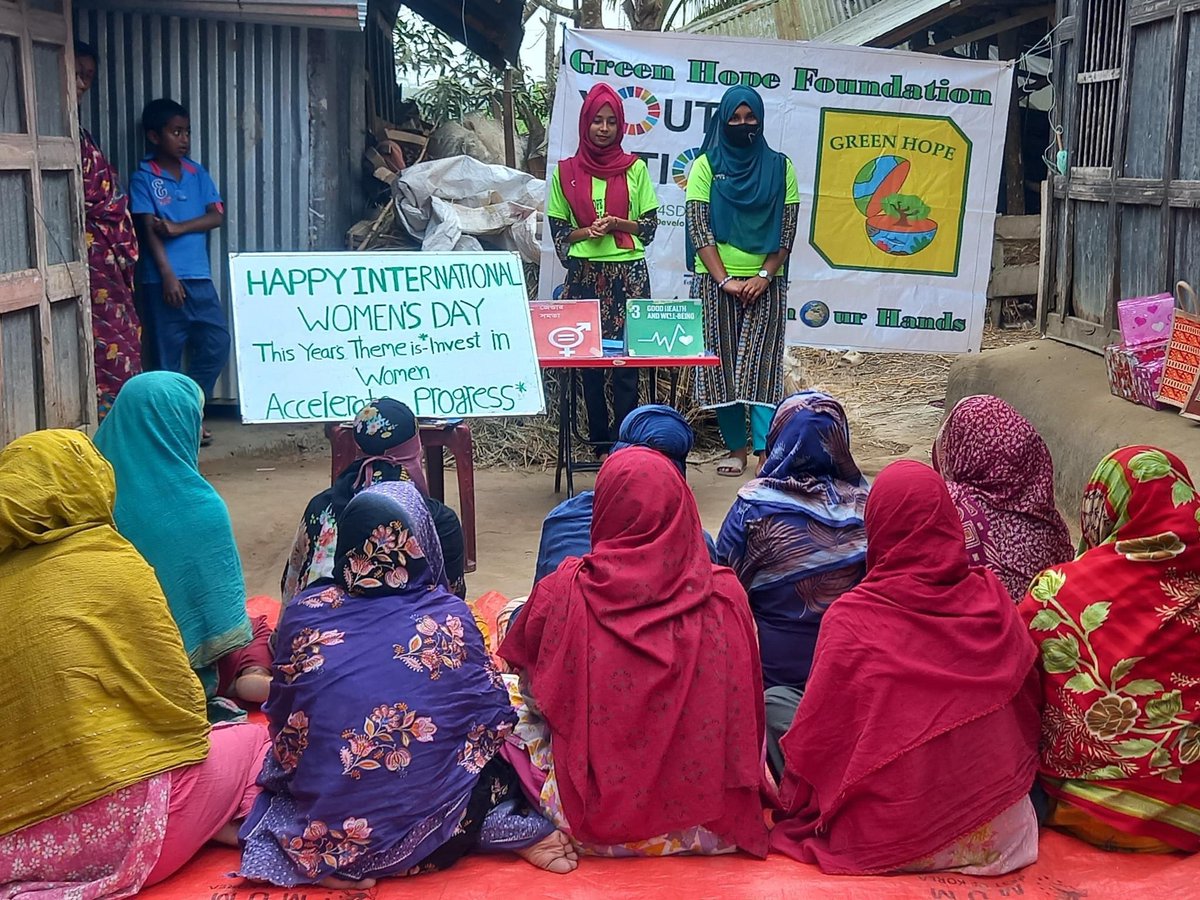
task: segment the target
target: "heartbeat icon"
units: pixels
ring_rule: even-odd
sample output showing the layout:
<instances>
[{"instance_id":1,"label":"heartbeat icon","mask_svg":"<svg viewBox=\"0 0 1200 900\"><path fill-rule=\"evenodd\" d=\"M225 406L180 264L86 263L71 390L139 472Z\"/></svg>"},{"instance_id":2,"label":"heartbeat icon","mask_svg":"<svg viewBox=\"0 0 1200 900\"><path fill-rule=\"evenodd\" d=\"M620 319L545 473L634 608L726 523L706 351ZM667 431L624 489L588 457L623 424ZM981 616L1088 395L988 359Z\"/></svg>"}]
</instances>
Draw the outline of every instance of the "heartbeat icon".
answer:
<instances>
[{"instance_id":1,"label":"heartbeat icon","mask_svg":"<svg viewBox=\"0 0 1200 900\"><path fill-rule=\"evenodd\" d=\"M681 325L677 324L671 336L665 336L657 332L647 338L638 339L638 343L650 343L665 348L668 353L672 352L676 342L684 346L689 346L694 341L694 337L686 334L686 329Z\"/></svg>"}]
</instances>

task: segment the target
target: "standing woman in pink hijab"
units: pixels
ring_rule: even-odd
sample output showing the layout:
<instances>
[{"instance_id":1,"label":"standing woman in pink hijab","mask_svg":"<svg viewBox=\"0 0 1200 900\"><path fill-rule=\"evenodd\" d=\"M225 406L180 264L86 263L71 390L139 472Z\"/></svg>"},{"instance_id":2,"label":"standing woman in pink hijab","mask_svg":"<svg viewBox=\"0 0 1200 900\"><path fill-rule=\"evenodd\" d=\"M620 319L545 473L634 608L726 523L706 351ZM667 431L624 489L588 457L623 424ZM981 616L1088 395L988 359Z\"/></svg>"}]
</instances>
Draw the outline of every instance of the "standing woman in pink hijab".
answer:
<instances>
[{"instance_id":1,"label":"standing woman in pink hijab","mask_svg":"<svg viewBox=\"0 0 1200 900\"><path fill-rule=\"evenodd\" d=\"M557 254L567 269L562 299L600 299L602 334L605 339L621 340L624 336L626 298L650 298L651 292L644 250L656 231L658 202L646 164L634 154L623 151L621 141L626 132L622 99L611 86L600 82L587 93L579 118L579 146L575 155L561 160L550 178L546 214ZM604 374L599 370L583 370L583 384L590 439L598 456L606 456L625 416L638 404L638 369L613 369L613 413L610 419L605 393Z\"/></svg>"}]
</instances>

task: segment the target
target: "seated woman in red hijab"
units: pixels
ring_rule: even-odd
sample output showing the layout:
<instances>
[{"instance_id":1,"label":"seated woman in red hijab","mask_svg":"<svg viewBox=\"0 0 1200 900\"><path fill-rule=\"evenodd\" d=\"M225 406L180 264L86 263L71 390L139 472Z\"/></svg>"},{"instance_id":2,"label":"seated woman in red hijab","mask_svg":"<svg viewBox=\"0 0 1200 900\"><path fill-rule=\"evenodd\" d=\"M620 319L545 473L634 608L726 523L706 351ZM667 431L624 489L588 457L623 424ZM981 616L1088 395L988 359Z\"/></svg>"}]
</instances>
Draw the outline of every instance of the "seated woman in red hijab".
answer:
<instances>
[{"instance_id":1,"label":"seated woman in red hijab","mask_svg":"<svg viewBox=\"0 0 1200 900\"><path fill-rule=\"evenodd\" d=\"M1037 766L1040 691L1035 665L1036 651L1003 584L989 569L970 567L961 522L943 481L932 469L914 461L900 461L885 468L874 483L866 505L867 575L858 586L840 597L824 615L806 691L782 746L786 762L780 799L784 809L771 836L771 848L836 875L949 870L978 875L1002 875L1037 861L1038 826L1030 794Z\"/></svg>"},{"instance_id":2,"label":"seated woman in red hijab","mask_svg":"<svg viewBox=\"0 0 1200 900\"><path fill-rule=\"evenodd\" d=\"M514 760L528 793L584 853L614 856L747 852L762 858L768 848L762 801L764 717L761 668L753 619L745 593L732 570L710 563L694 498L677 466L655 450L633 447L616 452L603 464L596 481L591 553L565 559L556 571L541 580L498 650L520 672L524 696L516 735L525 743L526 759Z\"/></svg>"}]
</instances>

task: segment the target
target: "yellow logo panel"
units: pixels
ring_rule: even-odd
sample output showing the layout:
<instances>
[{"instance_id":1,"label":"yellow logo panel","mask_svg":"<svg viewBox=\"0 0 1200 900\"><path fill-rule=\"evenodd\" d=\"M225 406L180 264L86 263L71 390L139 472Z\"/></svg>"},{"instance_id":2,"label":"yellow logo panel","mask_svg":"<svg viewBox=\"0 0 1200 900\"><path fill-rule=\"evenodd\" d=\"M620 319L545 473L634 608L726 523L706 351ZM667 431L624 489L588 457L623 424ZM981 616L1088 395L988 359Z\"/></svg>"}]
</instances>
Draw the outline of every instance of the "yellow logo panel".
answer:
<instances>
[{"instance_id":1,"label":"yellow logo panel","mask_svg":"<svg viewBox=\"0 0 1200 900\"><path fill-rule=\"evenodd\" d=\"M832 109L822 109L810 244L832 268L954 276L958 271L972 143L948 117Z\"/></svg>"}]
</instances>

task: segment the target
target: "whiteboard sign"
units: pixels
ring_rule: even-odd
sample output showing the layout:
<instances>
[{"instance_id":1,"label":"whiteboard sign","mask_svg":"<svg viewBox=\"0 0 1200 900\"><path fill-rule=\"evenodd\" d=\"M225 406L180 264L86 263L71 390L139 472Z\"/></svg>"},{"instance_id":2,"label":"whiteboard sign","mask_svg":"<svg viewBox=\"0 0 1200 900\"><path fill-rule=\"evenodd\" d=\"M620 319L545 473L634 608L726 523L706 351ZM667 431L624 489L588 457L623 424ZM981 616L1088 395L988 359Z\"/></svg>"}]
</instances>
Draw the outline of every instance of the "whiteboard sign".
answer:
<instances>
[{"instance_id":1,"label":"whiteboard sign","mask_svg":"<svg viewBox=\"0 0 1200 900\"><path fill-rule=\"evenodd\" d=\"M242 419L245 423L345 421L373 400L388 396L406 403L418 417L518 416L543 413L545 407L521 261L516 254L505 252L439 253L339 252L331 253L251 253L229 254Z\"/></svg>"}]
</instances>

